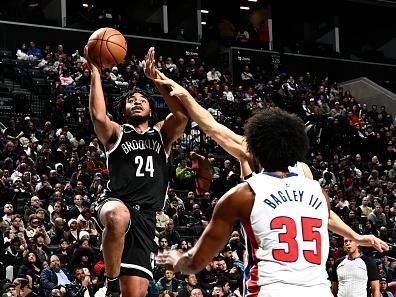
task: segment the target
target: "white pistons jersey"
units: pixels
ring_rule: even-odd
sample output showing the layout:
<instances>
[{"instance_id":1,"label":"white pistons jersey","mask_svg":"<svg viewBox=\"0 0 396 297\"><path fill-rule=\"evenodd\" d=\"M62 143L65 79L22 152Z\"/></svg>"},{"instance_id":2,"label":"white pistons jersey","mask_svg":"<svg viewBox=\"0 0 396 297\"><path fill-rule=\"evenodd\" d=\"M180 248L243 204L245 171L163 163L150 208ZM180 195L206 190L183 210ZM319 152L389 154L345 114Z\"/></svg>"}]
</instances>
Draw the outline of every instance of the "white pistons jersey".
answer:
<instances>
[{"instance_id":1,"label":"white pistons jersey","mask_svg":"<svg viewBox=\"0 0 396 297\"><path fill-rule=\"evenodd\" d=\"M249 251L248 280L245 273L247 296L310 296L317 295L321 297L331 296L330 285L325 267L329 251L328 224L329 211L325 197L320 186L316 181L305 178L302 174L290 173L283 178L267 173L256 174L247 181L255 194L255 199L249 221L243 225L246 234L247 244Z\"/></svg>"}]
</instances>

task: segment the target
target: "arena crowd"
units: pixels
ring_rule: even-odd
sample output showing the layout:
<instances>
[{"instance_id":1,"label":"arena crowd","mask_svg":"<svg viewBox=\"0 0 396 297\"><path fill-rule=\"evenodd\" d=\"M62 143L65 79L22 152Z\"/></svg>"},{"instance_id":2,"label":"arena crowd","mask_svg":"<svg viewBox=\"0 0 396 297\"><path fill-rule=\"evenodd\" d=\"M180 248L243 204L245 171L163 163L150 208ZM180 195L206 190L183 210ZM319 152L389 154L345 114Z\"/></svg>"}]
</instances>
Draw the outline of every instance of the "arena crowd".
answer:
<instances>
[{"instance_id":1,"label":"arena crowd","mask_svg":"<svg viewBox=\"0 0 396 297\"><path fill-rule=\"evenodd\" d=\"M100 247L101 230L95 225L91 217L90 206L104 191L108 177L104 149L94 134L87 107L91 72L79 52L60 45L53 51L49 45L38 48L33 41L28 46L22 45L15 54L17 59L31 62L31 68L39 72L48 84L47 93L51 98L45 111L45 122L30 116L15 117L4 125L0 135L0 231L0 276L2 293L9 293L13 296L105 296L104 265ZM252 113L278 106L288 111L296 113L306 122L311 148L306 160L315 178L330 195L332 209L359 234L374 234L394 247L396 235L396 152L394 140L394 119L384 106L365 106L347 90L338 87L336 78L320 77L301 68L301 73L287 73L287 69L263 69L259 66L246 65L236 78L226 71L207 65L200 58L175 57L168 53L163 53L157 59L157 68L183 86L221 123L239 134L243 134L244 123ZM243 181L238 162L201 131L195 122L190 122L183 136L173 147L169 170L171 178L164 209L156 213L158 247L154 261L154 279L151 283L148 296L210 296L229 297L242 295L243 266L245 245L241 230L236 225L227 245L198 275L182 275L163 268L161 255L172 249L186 251L192 247L210 219L218 199L230 188ZM117 95L137 85L156 94L154 86L144 75L142 67L143 58L131 53L123 64L102 71L102 81L108 104L108 114L117 119L118 114L112 103ZM380 254L370 249L363 249L363 253L375 259L381 279L381 293L396 292L396 254L392 249L388 254ZM331 234L330 255L327 264L329 276L333 273L334 262L345 254L342 238ZM31 86L32 92L44 92Z\"/></svg>"}]
</instances>

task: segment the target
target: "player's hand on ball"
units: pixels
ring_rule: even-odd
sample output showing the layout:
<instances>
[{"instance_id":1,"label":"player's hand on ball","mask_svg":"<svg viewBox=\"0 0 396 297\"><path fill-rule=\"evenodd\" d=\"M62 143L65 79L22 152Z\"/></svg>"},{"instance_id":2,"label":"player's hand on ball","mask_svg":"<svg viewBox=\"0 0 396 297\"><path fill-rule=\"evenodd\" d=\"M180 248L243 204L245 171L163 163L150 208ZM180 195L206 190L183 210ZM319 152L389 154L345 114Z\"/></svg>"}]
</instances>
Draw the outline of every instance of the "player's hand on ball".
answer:
<instances>
[{"instance_id":1,"label":"player's hand on ball","mask_svg":"<svg viewBox=\"0 0 396 297\"><path fill-rule=\"evenodd\" d=\"M373 247L379 251L380 252L388 251L390 249L389 248L388 244L377 237L373 235L361 235L363 236L359 236L359 237L356 241L360 246Z\"/></svg>"},{"instance_id":2,"label":"player's hand on ball","mask_svg":"<svg viewBox=\"0 0 396 297\"><path fill-rule=\"evenodd\" d=\"M91 58L88 51L89 51L87 44L84 48L84 56L87 61L87 64L90 70L93 71L99 71L99 69L98 67Z\"/></svg>"}]
</instances>

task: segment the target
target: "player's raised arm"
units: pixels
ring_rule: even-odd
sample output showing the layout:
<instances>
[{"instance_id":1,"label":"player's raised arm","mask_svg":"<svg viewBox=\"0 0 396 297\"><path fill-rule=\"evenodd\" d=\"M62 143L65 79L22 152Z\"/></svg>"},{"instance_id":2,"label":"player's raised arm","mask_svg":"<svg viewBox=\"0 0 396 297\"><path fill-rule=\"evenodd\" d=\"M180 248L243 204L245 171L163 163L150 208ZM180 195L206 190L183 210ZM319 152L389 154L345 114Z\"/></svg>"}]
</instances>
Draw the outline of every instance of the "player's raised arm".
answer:
<instances>
[{"instance_id":1,"label":"player's raised arm","mask_svg":"<svg viewBox=\"0 0 396 297\"><path fill-rule=\"evenodd\" d=\"M352 229L343 221L341 219L334 211L330 209L330 204L328 195L326 191L322 190L328 202L329 208L329 216L328 229L333 232L344 237L352 238L353 239L362 246L372 247L376 249L381 252L390 250L388 244L373 235L361 235L357 233ZM305 178L314 179L311 171L307 164L301 163L304 172Z\"/></svg>"},{"instance_id":2,"label":"player's raised arm","mask_svg":"<svg viewBox=\"0 0 396 297\"><path fill-rule=\"evenodd\" d=\"M225 150L231 155L239 160L248 159L246 143L245 142L243 136L237 134L228 128L216 121L208 111L197 103L195 99L191 96L187 90L172 80L166 77L162 74L160 79L156 79L155 81L160 84L168 87L172 90L170 94L180 99L190 116L199 126L203 131L203 132L211 137Z\"/></svg>"},{"instance_id":3,"label":"player's raised arm","mask_svg":"<svg viewBox=\"0 0 396 297\"><path fill-rule=\"evenodd\" d=\"M112 139L116 139L120 132L120 125L110 120L106 112L106 107L102 87L100 73L98 68L89 57L88 49L87 45L84 50L88 65L91 70L91 82L89 100L89 108L91 119L93 123L96 135L98 136L98 138L106 148L106 149L110 149L112 145L115 141Z\"/></svg>"},{"instance_id":4,"label":"player's raised arm","mask_svg":"<svg viewBox=\"0 0 396 297\"><path fill-rule=\"evenodd\" d=\"M160 84L154 80L157 78L160 78L159 73L155 68L155 61L154 56L155 52L152 46L148 51L144 65L144 71L146 76L154 81L154 83L159 91L163 97L167 105L171 112L166 118L161 128L161 133L163 137L165 148L169 154L171 146L171 144L182 135L186 126L188 119L188 114L182 103L176 97L172 98L170 94L170 88Z\"/></svg>"},{"instance_id":5,"label":"player's raised arm","mask_svg":"<svg viewBox=\"0 0 396 297\"><path fill-rule=\"evenodd\" d=\"M388 251L389 247L387 243L378 238L373 235L361 235L357 233L352 229L346 223L342 221L340 217L331 210L330 209L329 216L328 229L333 232L344 237L353 239L357 243L361 246L372 247L376 249L381 252ZM326 191L322 190L323 193L326 198L326 200L329 201L329 197ZM330 203L328 201L328 206Z\"/></svg>"}]
</instances>

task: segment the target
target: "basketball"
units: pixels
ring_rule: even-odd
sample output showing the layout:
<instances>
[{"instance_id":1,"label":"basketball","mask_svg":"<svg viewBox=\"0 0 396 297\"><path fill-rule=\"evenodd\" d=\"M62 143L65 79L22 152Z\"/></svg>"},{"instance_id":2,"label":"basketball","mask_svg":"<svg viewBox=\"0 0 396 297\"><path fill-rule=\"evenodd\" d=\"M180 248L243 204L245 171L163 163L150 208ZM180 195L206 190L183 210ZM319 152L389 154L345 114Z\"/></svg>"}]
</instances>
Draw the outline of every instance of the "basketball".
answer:
<instances>
[{"instance_id":1,"label":"basketball","mask_svg":"<svg viewBox=\"0 0 396 297\"><path fill-rule=\"evenodd\" d=\"M124 59L126 55L127 49L127 44L126 40L122 34L118 31L112 28L101 28L92 33L87 43L89 55L93 62L100 67L107 67L109 68L121 63Z\"/></svg>"}]
</instances>

